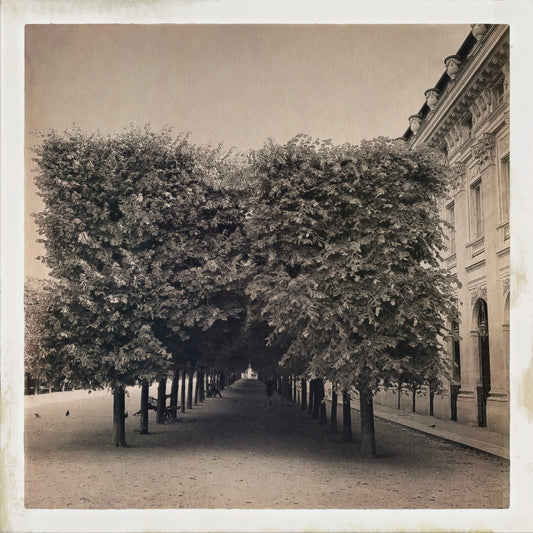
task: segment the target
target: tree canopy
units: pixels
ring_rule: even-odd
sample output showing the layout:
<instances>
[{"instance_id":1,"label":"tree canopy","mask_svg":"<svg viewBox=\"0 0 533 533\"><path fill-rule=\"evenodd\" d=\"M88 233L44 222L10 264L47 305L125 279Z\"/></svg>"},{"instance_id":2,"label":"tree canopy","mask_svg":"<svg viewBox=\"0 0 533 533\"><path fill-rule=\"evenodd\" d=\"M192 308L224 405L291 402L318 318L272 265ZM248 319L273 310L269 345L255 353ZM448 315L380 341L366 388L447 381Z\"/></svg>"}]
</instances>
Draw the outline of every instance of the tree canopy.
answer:
<instances>
[{"instance_id":1,"label":"tree canopy","mask_svg":"<svg viewBox=\"0 0 533 533\"><path fill-rule=\"evenodd\" d=\"M416 368L427 380L444 367L443 343L455 304L452 276L439 267L439 256L445 245L438 207L439 200L444 196L450 178L447 168L427 149L410 150L402 143L381 139L356 145L335 146L300 135L285 145L267 144L253 155L253 168L259 194L248 227L256 273L247 290L272 328L271 339L287 336L291 340L281 363L285 365L306 365L306 373L327 378L340 388L375 390L382 379L397 379L402 372Z\"/></svg>"},{"instance_id":2,"label":"tree canopy","mask_svg":"<svg viewBox=\"0 0 533 533\"><path fill-rule=\"evenodd\" d=\"M46 208L37 215L51 277L40 333L41 343L55 363L42 368L83 386L116 388L154 380L167 374L172 363L204 361L219 365L245 366L252 358L270 373L279 362L294 373L330 379L338 389L374 390L382 380L395 381L403 374L428 382L443 371L442 347L455 307L452 277L439 267L439 255L446 245L437 206L451 180L447 169L428 149L409 149L402 143L383 139L352 145L336 146L300 135L282 146L269 142L244 160L217 147L196 147L183 134L174 138L168 129L157 134L148 129L132 129L115 136L88 135L78 130L45 133L37 150L37 185Z\"/></svg>"},{"instance_id":3,"label":"tree canopy","mask_svg":"<svg viewBox=\"0 0 533 533\"><path fill-rule=\"evenodd\" d=\"M166 368L170 352L176 356L197 328L205 332L217 322L238 318L243 312L243 303L238 294L243 282L241 225L243 218L239 188L226 186L225 179L233 171L229 157L216 148L193 146L185 136L172 137L169 131L157 132L133 129L115 137L89 136L77 130L59 134L54 132L44 135L37 152L38 175L36 181L46 208L36 217L46 250L45 261L56 284L54 289L58 302L55 313L61 323L49 324L52 335L63 339L60 345L73 378L75 368L87 367L88 373L77 373L82 382L96 386L119 382L127 385L140 378L152 380ZM116 371L101 376L96 368L103 365ZM145 345L146 368L142 368L140 343ZM100 352L111 355L111 362L100 356Z\"/></svg>"}]
</instances>

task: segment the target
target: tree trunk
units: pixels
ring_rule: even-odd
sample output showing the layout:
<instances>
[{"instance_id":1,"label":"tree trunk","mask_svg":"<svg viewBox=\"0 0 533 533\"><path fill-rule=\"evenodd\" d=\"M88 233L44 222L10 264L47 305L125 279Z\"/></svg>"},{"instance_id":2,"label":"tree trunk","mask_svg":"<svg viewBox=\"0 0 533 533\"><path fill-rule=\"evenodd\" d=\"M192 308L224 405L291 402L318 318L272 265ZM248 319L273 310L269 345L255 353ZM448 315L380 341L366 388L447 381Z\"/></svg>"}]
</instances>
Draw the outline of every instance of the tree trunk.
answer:
<instances>
[{"instance_id":1,"label":"tree trunk","mask_svg":"<svg viewBox=\"0 0 533 533\"><path fill-rule=\"evenodd\" d=\"M143 382L141 388L141 394L140 417L140 434L148 434L148 412L149 386L149 382Z\"/></svg>"},{"instance_id":2,"label":"tree trunk","mask_svg":"<svg viewBox=\"0 0 533 533\"><path fill-rule=\"evenodd\" d=\"M320 414L320 406L323 396L323 392L320 388L320 381L318 378L314 380L313 407L312 415L314 419L319 418Z\"/></svg>"},{"instance_id":3,"label":"tree trunk","mask_svg":"<svg viewBox=\"0 0 533 533\"><path fill-rule=\"evenodd\" d=\"M125 390L123 386L118 386L113 389L113 444L117 447L127 447L125 436Z\"/></svg>"},{"instance_id":4,"label":"tree trunk","mask_svg":"<svg viewBox=\"0 0 533 533\"><path fill-rule=\"evenodd\" d=\"M398 384L398 393L397 404L397 408L400 409L401 407L401 398L402 388L402 384L401 380Z\"/></svg>"},{"instance_id":5,"label":"tree trunk","mask_svg":"<svg viewBox=\"0 0 533 533\"><path fill-rule=\"evenodd\" d=\"M306 411L307 407L307 380L302 378L301 383L301 409Z\"/></svg>"},{"instance_id":6,"label":"tree trunk","mask_svg":"<svg viewBox=\"0 0 533 533\"><path fill-rule=\"evenodd\" d=\"M173 406L171 415L174 420L177 418L178 393L179 385L179 369L175 369L173 375L171 387L170 400L170 405Z\"/></svg>"},{"instance_id":7,"label":"tree trunk","mask_svg":"<svg viewBox=\"0 0 533 533\"><path fill-rule=\"evenodd\" d=\"M292 386L293 392L293 396L292 400L294 404L295 403L297 402L297 385L296 387L297 380L295 374L293 377L293 388Z\"/></svg>"},{"instance_id":8,"label":"tree trunk","mask_svg":"<svg viewBox=\"0 0 533 533\"><path fill-rule=\"evenodd\" d=\"M157 424L164 424L165 420L166 396L166 378L164 378L159 381L158 388L157 406L156 421Z\"/></svg>"},{"instance_id":9,"label":"tree trunk","mask_svg":"<svg viewBox=\"0 0 533 533\"><path fill-rule=\"evenodd\" d=\"M351 421L351 412L350 397L347 390L345 388L343 391L343 427L342 442L353 442L352 428Z\"/></svg>"},{"instance_id":10,"label":"tree trunk","mask_svg":"<svg viewBox=\"0 0 533 533\"><path fill-rule=\"evenodd\" d=\"M318 384L319 390L319 396L320 400L319 407L319 423L322 425L327 425L327 416L326 409L325 392L324 383L322 379L320 379Z\"/></svg>"},{"instance_id":11,"label":"tree trunk","mask_svg":"<svg viewBox=\"0 0 533 533\"><path fill-rule=\"evenodd\" d=\"M196 406L198 405L199 393L200 381L201 373L200 369L196 369L196 380L194 390L194 405Z\"/></svg>"},{"instance_id":12,"label":"tree trunk","mask_svg":"<svg viewBox=\"0 0 533 533\"><path fill-rule=\"evenodd\" d=\"M198 397L198 401L203 403L204 399L204 372L203 368L200 368L198 372L197 379Z\"/></svg>"},{"instance_id":13,"label":"tree trunk","mask_svg":"<svg viewBox=\"0 0 533 533\"><path fill-rule=\"evenodd\" d=\"M416 384L413 384L412 387L412 411L413 413L416 412L416 394L417 388Z\"/></svg>"},{"instance_id":14,"label":"tree trunk","mask_svg":"<svg viewBox=\"0 0 533 533\"><path fill-rule=\"evenodd\" d=\"M435 393L434 386L433 388L430 384L429 399L429 412L430 416L434 416L434 397Z\"/></svg>"},{"instance_id":15,"label":"tree trunk","mask_svg":"<svg viewBox=\"0 0 533 533\"><path fill-rule=\"evenodd\" d=\"M365 457L376 457L376 451L373 405L373 396L372 391L365 387L361 387L359 390L360 402L361 437L361 455Z\"/></svg>"},{"instance_id":16,"label":"tree trunk","mask_svg":"<svg viewBox=\"0 0 533 533\"><path fill-rule=\"evenodd\" d=\"M186 366L185 364L182 370L181 391L181 413L185 413L186 409Z\"/></svg>"},{"instance_id":17,"label":"tree trunk","mask_svg":"<svg viewBox=\"0 0 533 533\"><path fill-rule=\"evenodd\" d=\"M313 411L314 393L315 388L314 383L314 379L311 379L309 383L309 390L308 409L308 413L312 414Z\"/></svg>"},{"instance_id":18,"label":"tree trunk","mask_svg":"<svg viewBox=\"0 0 533 533\"><path fill-rule=\"evenodd\" d=\"M190 373L189 371L188 392L187 407L190 411L192 409L193 395L193 382L194 372L194 368L191 364Z\"/></svg>"},{"instance_id":19,"label":"tree trunk","mask_svg":"<svg viewBox=\"0 0 533 533\"><path fill-rule=\"evenodd\" d=\"M331 413L330 427L330 431L332 432L336 432L337 430L337 395L335 391L332 391Z\"/></svg>"}]
</instances>

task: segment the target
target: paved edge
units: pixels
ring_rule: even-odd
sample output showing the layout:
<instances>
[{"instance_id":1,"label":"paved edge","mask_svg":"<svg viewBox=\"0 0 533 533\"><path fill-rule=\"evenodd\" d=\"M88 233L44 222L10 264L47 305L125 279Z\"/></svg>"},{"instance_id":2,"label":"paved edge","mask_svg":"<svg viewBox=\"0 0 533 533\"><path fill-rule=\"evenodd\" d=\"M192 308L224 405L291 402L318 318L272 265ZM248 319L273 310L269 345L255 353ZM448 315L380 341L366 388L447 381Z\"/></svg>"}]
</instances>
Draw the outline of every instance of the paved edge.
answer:
<instances>
[{"instance_id":1,"label":"paved edge","mask_svg":"<svg viewBox=\"0 0 533 533\"><path fill-rule=\"evenodd\" d=\"M444 430L430 427L412 420L406 420L399 417L376 411L373 413L376 417L384 419L397 424L402 425L421 432L445 440L450 441L472 448L509 460L510 458L509 450L505 447L483 441L466 436L457 434Z\"/></svg>"}]
</instances>

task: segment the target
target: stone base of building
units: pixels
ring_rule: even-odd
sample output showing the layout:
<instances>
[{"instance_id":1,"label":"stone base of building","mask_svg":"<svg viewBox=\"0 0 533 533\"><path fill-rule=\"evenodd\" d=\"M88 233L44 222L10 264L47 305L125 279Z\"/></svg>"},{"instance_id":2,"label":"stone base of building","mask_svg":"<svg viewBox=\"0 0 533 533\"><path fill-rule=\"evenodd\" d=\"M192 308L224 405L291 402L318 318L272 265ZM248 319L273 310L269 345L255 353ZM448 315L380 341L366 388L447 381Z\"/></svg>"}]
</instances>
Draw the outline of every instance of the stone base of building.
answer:
<instances>
[{"instance_id":1,"label":"stone base of building","mask_svg":"<svg viewBox=\"0 0 533 533\"><path fill-rule=\"evenodd\" d=\"M457 422L466 425L478 425L478 411L476 393L472 391L461 390L457 397Z\"/></svg>"},{"instance_id":2,"label":"stone base of building","mask_svg":"<svg viewBox=\"0 0 533 533\"><path fill-rule=\"evenodd\" d=\"M491 392L487 400L487 428L491 431L503 434L509 434L510 424L509 416L510 412L509 407L509 397L507 393L503 392Z\"/></svg>"},{"instance_id":3,"label":"stone base of building","mask_svg":"<svg viewBox=\"0 0 533 533\"><path fill-rule=\"evenodd\" d=\"M491 392L487 400L486 409L486 426L488 430L502 434L508 434L510 425L509 422L509 397L507 393ZM478 416L477 396L475 392L469 391L461 391L458 396L457 401L457 421L462 424L477 426L479 421Z\"/></svg>"}]
</instances>

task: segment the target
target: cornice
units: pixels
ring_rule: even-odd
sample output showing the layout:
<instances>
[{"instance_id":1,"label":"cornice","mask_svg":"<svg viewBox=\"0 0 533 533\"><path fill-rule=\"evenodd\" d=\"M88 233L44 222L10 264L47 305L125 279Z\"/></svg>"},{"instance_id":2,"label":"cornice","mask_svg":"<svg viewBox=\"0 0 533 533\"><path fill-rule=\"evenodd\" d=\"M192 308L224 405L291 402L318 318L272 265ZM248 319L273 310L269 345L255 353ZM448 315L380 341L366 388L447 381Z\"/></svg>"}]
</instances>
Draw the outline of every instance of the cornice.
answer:
<instances>
[{"instance_id":1,"label":"cornice","mask_svg":"<svg viewBox=\"0 0 533 533\"><path fill-rule=\"evenodd\" d=\"M468 272L472 272L480 268L485 266L485 259L481 259L481 260L470 264L466 266L466 271Z\"/></svg>"},{"instance_id":2,"label":"cornice","mask_svg":"<svg viewBox=\"0 0 533 533\"><path fill-rule=\"evenodd\" d=\"M490 104L488 93L483 94L487 89L486 82L494 77L495 71L501 69L508 57L509 34L507 25L496 25L491 27L484 39L475 45L471 52L462 62L462 69L455 80L449 80L445 90L441 92L439 100L433 111L429 111L423 118L416 136L411 136L409 140L412 147L424 144L435 147L442 142L447 134L460 141L460 121L472 106L475 113L481 115Z\"/></svg>"}]
</instances>

